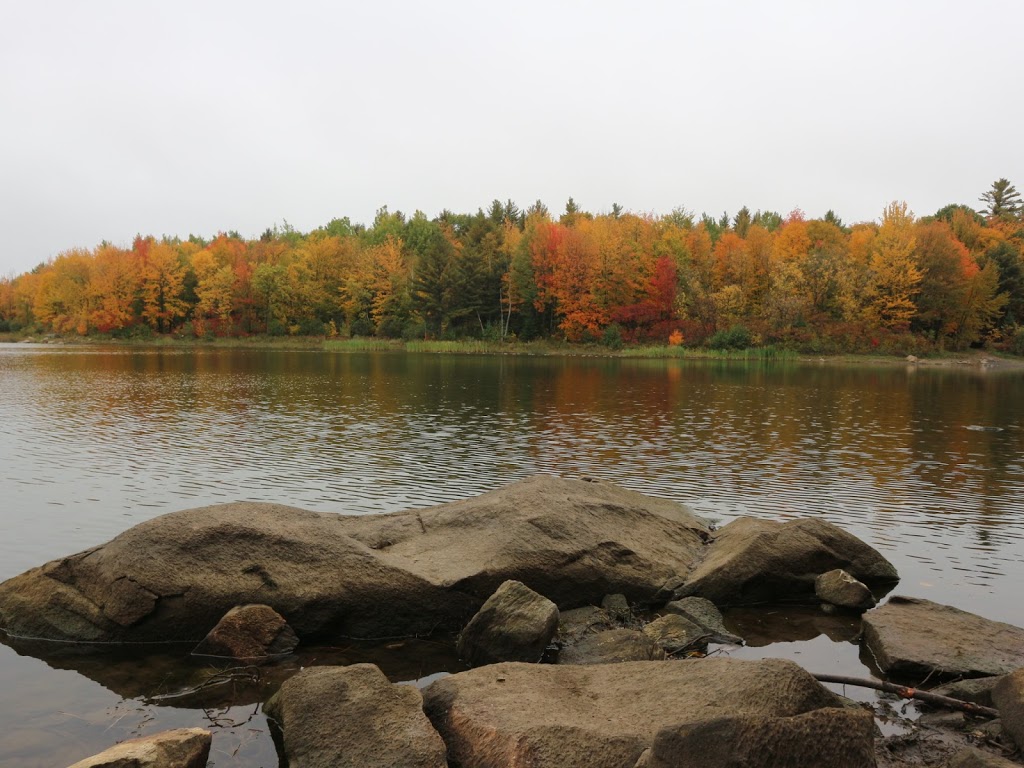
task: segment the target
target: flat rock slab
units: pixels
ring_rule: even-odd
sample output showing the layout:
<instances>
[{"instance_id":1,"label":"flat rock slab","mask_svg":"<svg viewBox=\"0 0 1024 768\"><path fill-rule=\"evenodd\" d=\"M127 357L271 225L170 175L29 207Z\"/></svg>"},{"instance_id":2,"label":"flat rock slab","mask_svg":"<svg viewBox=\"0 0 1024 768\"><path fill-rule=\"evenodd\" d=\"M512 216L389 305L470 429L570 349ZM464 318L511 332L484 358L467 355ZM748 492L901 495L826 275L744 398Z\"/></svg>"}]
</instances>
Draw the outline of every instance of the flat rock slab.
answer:
<instances>
[{"instance_id":1,"label":"flat rock slab","mask_svg":"<svg viewBox=\"0 0 1024 768\"><path fill-rule=\"evenodd\" d=\"M1002 675L1024 666L1024 629L987 619L968 612L922 599L894 596L884 605L863 615L863 639L883 673L892 677L918 682L930 676L932 680L955 677L980 677Z\"/></svg>"},{"instance_id":2,"label":"flat rock slab","mask_svg":"<svg viewBox=\"0 0 1024 768\"><path fill-rule=\"evenodd\" d=\"M688 661L635 662L585 666L560 666L507 663L494 665L452 675L432 683L424 692L425 710L448 746L450 762L464 768L621 768L634 766L660 730L689 723L702 723L725 717L791 717L824 708L841 708L839 700L797 665L785 660L746 661L730 659L704 659Z\"/></svg>"},{"instance_id":3,"label":"flat rock slab","mask_svg":"<svg viewBox=\"0 0 1024 768\"><path fill-rule=\"evenodd\" d=\"M122 742L99 754L76 763L69 768L202 768L206 766L212 741L212 734L208 731L197 728L171 730Z\"/></svg>"},{"instance_id":4,"label":"flat rock slab","mask_svg":"<svg viewBox=\"0 0 1024 768\"><path fill-rule=\"evenodd\" d=\"M358 664L345 667L310 667L290 678L266 704L264 710L274 725L288 765L299 768L447 768L446 751L443 742L423 713L421 693L413 686L392 684L374 664Z\"/></svg>"}]
</instances>

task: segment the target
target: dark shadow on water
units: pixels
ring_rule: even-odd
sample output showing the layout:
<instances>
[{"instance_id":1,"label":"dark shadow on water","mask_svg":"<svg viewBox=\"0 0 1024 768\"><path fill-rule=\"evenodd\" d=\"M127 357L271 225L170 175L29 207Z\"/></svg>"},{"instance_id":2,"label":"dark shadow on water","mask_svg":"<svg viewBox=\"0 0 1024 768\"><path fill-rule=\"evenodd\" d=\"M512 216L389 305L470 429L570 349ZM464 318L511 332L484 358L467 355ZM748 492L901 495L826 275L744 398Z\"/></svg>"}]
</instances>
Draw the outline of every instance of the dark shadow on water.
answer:
<instances>
[{"instance_id":1,"label":"dark shadow on water","mask_svg":"<svg viewBox=\"0 0 1024 768\"><path fill-rule=\"evenodd\" d=\"M469 668L456 656L454 636L446 635L376 643L369 641L346 641L337 645L300 647L293 654L258 664L191 654L192 643L93 645L88 644L19 640L0 633L0 641L21 655L38 658L54 669L75 671L124 699L136 699L153 705L193 709L204 709L250 705L264 702L277 691L282 683L305 667L370 663L377 665L391 681L424 686L441 676Z\"/></svg>"}]
</instances>

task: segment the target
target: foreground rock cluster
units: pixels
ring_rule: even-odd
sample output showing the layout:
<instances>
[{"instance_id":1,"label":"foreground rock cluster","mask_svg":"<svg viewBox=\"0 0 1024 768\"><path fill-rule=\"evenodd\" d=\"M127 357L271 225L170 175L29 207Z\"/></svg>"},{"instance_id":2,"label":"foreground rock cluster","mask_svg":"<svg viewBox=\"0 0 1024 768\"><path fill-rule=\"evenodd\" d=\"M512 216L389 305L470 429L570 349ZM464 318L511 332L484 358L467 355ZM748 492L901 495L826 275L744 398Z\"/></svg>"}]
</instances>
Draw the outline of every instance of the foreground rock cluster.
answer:
<instances>
[{"instance_id":1,"label":"foreground rock cluster","mask_svg":"<svg viewBox=\"0 0 1024 768\"><path fill-rule=\"evenodd\" d=\"M280 751L292 768L323 766L456 766L463 768L762 766L805 768L875 766L878 752L873 714L836 696L791 661L700 658L711 644L743 644L724 624L718 608L766 601L820 603L830 610L864 615L864 645L887 675L943 678L997 676L981 695L1000 709L1003 732L1024 742L1024 631L925 601L895 597L872 611L878 596L898 580L896 569L875 550L834 525L811 518L779 523L741 518L716 531L685 507L602 483L540 477L462 502L388 515L344 517L264 504L231 504L173 513L132 528L105 545L46 564L0 584L0 627L9 637L102 642L176 640L196 643L194 653L266 664L302 643L456 631L459 655L475 668L437 680L425 689L393 684L373 665L307 668L287 680L265 707ZM955 627L964 637L954 648L935 626ZM192 754L189 763L167 759L153 765L204 765L206 756ZM973 765L990 754L963 753L958 764ZM172 731L171 745L187 737Z\"/></svg>"}]
</instances>

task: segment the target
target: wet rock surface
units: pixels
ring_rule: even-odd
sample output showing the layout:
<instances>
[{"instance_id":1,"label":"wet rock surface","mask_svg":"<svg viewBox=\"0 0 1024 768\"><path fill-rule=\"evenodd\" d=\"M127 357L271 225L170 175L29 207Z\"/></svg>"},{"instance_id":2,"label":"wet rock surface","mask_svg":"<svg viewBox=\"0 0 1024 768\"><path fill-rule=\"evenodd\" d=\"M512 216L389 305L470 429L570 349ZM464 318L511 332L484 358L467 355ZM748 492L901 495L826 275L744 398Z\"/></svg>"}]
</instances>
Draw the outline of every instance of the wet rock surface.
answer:
<instances>
[{"instance_id":1,"label":"wet rock surface","mask_svg":"<svg viewBox=\"0 0 1024 768\"><path fill-rule=\"evenodd\" d=\"M689 661L638 662L583 666L507 664L493 665L446 677L430 685L424 692L425 710L449 747L449 760L463 768L619 768L633 766L663 728L713 721L725 717L789 717L824 708L840 708L839 700L794 663L780 660L754 661L708 659Z\"/></svg>"},{"instance_id":2,"label":"wet rock surface","mask_svg":"<svg viewBox=\"0 0 1024 768\"><path fill-rule=\"evenodd\" d=\"M392 684L375 665L358 664L346 667L314 667L302 671L287 681L265 706L265 711L277 729L277 739L288 764L296 768L443 768L447 766L445 745L423 713L421 693L413 686Z\"/></svg>"},{"instance_id":3,"label":"wet rock surface","mask_svg":"<svg viewBox=\"0 0 1024 768\"><path fill-rule=\"evenodd\" d=\"M212 739L211 732L198 728L171 730L122 742L99 754L73 764L70 768L203 768L207 765Z\"/></svg>"},{"instance_id":4,"label":"wet rock surface","mask_svg":"<svg viewBox=\"0 0 1024 768\"><path fill-rule=\"evenodd\" d=\"M986 619L968 612L922 599L894 596L885 605L863 614L864 642L883 672L888 675L912 681L958 677L980 677L1002 675L1024 666L1024 629Z\"/></svg>"},{"instance_id":5,"label":"wet rock surface","mask_svg":"<svg viewBox=\"0 0 1024 768\"><path fill-rule=\"evenodd\" d=\"M507 661L538 662L557 631L559 620L557 605L517 581L511 580L502 584L473 617L458 637L457 648L460 656L476 665Z\"/></svg>"}]
</instances>

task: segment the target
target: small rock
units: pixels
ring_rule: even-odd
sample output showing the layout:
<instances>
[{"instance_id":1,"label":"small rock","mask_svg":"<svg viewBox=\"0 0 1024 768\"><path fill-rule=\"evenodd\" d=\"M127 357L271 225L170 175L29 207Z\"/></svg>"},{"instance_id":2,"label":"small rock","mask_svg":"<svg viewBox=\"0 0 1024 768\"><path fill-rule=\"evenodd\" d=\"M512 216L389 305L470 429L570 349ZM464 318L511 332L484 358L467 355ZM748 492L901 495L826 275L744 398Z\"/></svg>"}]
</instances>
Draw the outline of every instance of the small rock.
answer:
<instances>
[{"instance_id":1,"label":"small rock","mask_svg":"<svg viewBox=\"0 0 1024 768\"><path fill-rule=\"evenodd\" d=\"M559 611L555 604L518 581L508 580L503 583L484 604L459 635L457 648L460 655L475 665L481 665L506 661L538 662L558 629Z\"/></svg>"},{"instance_id":2,"label":"small rock","mask_svg":"<svg viewBox=\"0 0 1024 768\"><path fill-rule=\"evenodd\" d=\"M922 714L917 721L919 725L926 727L938 729L953 729L962 730L967 722L963 712L959 711L936 711Z\"/></svg>"},{"instance_id":3,"label":"small rock","mask_svg":"<svg viewBox=\"0 0 1024 768\"><path fill-rule=\"evenodd\" d=\"M670 602L664 606L663 611L679 615L697 624L710 634L709 642L738 645L744 645L744 639L731 633L725 628L722 615L716 606L710 601L700 597L687 597L680 600Z\"/></svg>"},{"instance_id":4,"label":"small rock","mask_svg":"<svg viewBox=\"0 0 1024 768\"><path fill-rule=\"evenodd\" d=\"M559 612L558 640L564 645L575 644L584 637L593 633L614 628L610 618L604 610L595 606L586 606L580 608Z\"/></svg>"},{"instance_id":5,"label":"small rock","mask_svg":"<svg viewBox=\"0 0 1024 768\"><path fill-rule=\"evenodd\" d=\"M266 704L264 710L279 733L278 741L284 753L282 763L307 768L443 768L447 766L445 745L424 714L421 692L411 685L393 685L374 664L358 664L346 667L309 667L290 678Z\"/></svg>"},{"instance_id":6,"label":"small rock","mask_svg":"<svg viewBox=\"0 0 1024 768\"><path fill-rule=\"evenodd\" d=\"M840 568L819 575L815 581L815 593L818 598L830 604L843 608L855 610L866 610L874 606L876 602L868 587Z\"/></svg>"},{"instance_id":7,"label":"small rock","mask_svg":"<svg viewBox=\"0 0 1024 768\"><path fill-rule=\"evenodd\" d=\"M906 356L906 362L913 364L919 362L919 358L914 355L911 354Z\"/></svg>"},{"instance_id":8,"label":"small rock","mask_svg":"<svg viewBox=\"0 0 1024 768\"><path fill-rule=\"evenodd\" d=\"M899 580L897 571L882 555L860 539L830 523L817 518L801 518L783 523L752 518L738 518L714 533L712 541L700 563L690 572L684 584L676 590L673 597L702 596L719 605L738 605L813 597L815 575L840 567L868 586L892 584Z\"/></svg>"},{"instance_id":9,"label":"small rock","mask_svg":"<svg viewBox=\"0 0 1024 768\"><path fill-rule=\"evenodd\" d=\"M968 747L957 753L947 764L947 768L1019 768L1019 765L1004 758L972 747Z\"/></svg>"},{"instance_id":10,"label":"small rock","mask_svg":"<svg viewBox=\"0 0 1024 768\"><path fill-rule=\"evenodd\" d=\"M574 646L563 649L559 655L558 664L566 665L604 664L631 661L665 660L666 653L649 637L642 632L621 628L594 634L586 637Z\"/></svg>"},{"instance_id":11,"label":"small rock","mask_svg":"<svg viewBox=\"0 0 1024 768\"><path fill-rule=\"evenodd\" d=\"M282 616L269 606L256 604L235 607L226 613L218 623L196 647L192 653L196 655L220 656L241 659L256 659L291 653L298 644L298 637Z\"/></svg>"},{"instance_id":12,"label":"small rock","mask_svg":"<svg viewBox=\"0 0 1024 768\"><path fill-rule=\"evenodd\" d=\"M674 654L699 645L706 646L708 641L708 633L699 625L682 616L675 614L668 614L657 619L646 625L643 629L643 633L649 637L668 654Z\"/></svg>"},{"instance_id":13,"label":"small rock","mask_svg":"<svg viewBox=\"0 0 1024 768\"><path fill-rule=\"evenodd\" d=\"M69 768L202 768L206 766L212 741L212 734L208 731L197 728L171 730L122 742L99 754L76 763Z\"/></svg>"},{"instance_id":14,"label":"small rock","mask_svg":"<svg viewBox=\"0 0 1024 768\"><path fill-rule=\"evenodd\" d=\"M1008 739L1002 727L1003 726L999 718L975 725L973 731L980 735L980 738L987 739L997 743L1005 743Z\"/></svg>"},{"instance_id":15,"label":"small rock","mask_svg":"<svg viewBox=\"0 0 1024 768\"><path fill-rule=\"evenodd\" d=\"M1003 729L1013 740L1018 748L1024 749L1024 668L1020 668L1010 674L1005 675L994 687L991 694L993 702L998 710Z\"/></svg>"},{"instance_id":16,"label":"small rock","mask_svg":"<svg viewBox=\"0 0 1024 768\"><path fill-rule=\"evenodd\" d=\"M602 607L613 620L621 624L627 624L631 622L632 618L632 612L625 596L621 594L611 594L605 596L602 601Z\"/></svg>"}]
</instances>

